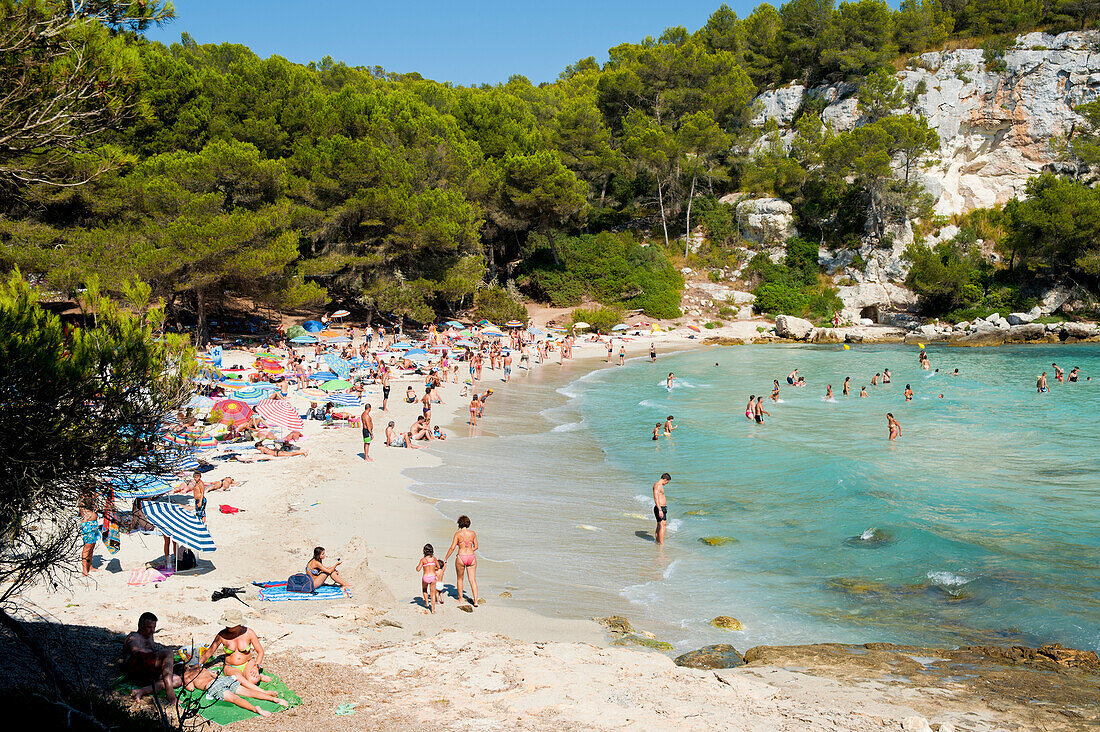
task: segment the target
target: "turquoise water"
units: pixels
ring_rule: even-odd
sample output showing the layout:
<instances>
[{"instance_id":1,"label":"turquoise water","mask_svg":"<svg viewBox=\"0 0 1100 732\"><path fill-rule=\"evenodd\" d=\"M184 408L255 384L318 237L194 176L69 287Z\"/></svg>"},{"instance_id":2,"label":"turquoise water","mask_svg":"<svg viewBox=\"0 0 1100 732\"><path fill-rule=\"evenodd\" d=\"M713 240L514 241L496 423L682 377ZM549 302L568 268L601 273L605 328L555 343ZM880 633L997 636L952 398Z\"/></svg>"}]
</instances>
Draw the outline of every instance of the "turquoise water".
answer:
<instances>
[{"instance_id":1,"label":"turquoise water","mask_svg":"<svg viewBox=\"0 0 1100 732\"><path fill-rule=\"evenodd\" d=\"M781 346L720 348L631 360L626 367L553 366L523 377L523 387L499 392L488 404L487 433L445 445L447 467L412 474L448 517L467 512L479 530L488 566L481 574L543 612L582 617L620 612L682 648L723 640L747 647L760 643L884 641L950 645L985 642L1055 643L1100 649L1100 460L1095 453L1100 381L1055 384L1052 360L1100 380L1100 347L1023 346L994 349L929 348L934 373L919 370L916 348L899 346ZM653 544L651 483L666 470L674 479L666 489L672 523L665 548ZM772 416L759 426L743 417L748 394L769 394L773 377L781 381L780 404L765 403ZM716 631L707 622L718 614L733 615L747 626L744 633ZM652 425L672 413L679 427L672 437L651 441ZM885 416L889 410L901 421L903 433L896 445L888 443ZM796 366L809 384L801 389L786 386L785 375ZM888 367L894 375L891 385L870 387L870 376ZM1036 395L1035 376L1046 369L1052 393ZM840 396L844 376L852 376L853 396ZM679 386L667 392L663 379L673 370ZM706 545L703 537L728 537L727 544ZM903 401L906 382L916 391L913 403ZM824 401L825 384L832 383L836 401ZM854 396L867 384L871 398Z\"/></svg>"}]
</instances>

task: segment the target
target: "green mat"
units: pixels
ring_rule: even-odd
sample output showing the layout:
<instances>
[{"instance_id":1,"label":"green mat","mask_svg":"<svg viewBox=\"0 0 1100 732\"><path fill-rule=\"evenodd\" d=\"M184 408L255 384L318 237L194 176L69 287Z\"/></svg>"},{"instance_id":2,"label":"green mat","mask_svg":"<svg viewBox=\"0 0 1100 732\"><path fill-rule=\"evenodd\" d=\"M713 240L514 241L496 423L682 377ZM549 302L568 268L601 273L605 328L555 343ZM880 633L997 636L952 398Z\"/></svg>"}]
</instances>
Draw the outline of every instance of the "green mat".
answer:
<instances>
[{"instance_id":1,"label":"green mat","mask_svg":"<svg viewBox=\"0 0 1100 732\"><path fill-rule=\"evenodd\" d=\"M226 701L214 702L205 699L205 691L176 689L182 707L194 704L202 717L219 725L224 725L259 716ZM290 703L290 707L302 705L300 697L288 687L278 676L269 673L272 682L260 682L260 688L274 692ZM273 702L248 698L253 705L273 713L287 708ZM121 691L131 691L137 686L120 677L113 686ZM163 692L158 692L158 696L163 697Z\"/></svg>"}]
</instances>

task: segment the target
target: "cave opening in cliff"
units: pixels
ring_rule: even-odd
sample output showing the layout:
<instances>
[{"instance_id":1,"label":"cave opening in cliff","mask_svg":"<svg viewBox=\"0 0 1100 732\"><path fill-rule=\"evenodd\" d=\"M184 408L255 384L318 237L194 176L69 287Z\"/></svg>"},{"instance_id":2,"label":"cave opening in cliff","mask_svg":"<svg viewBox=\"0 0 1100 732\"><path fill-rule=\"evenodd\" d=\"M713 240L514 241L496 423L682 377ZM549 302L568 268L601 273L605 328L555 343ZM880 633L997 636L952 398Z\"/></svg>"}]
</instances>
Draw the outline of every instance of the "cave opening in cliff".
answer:
<instances>
[{"instance_id":1,"label":"cave opening in cliff","mask_svg":"<svg viewBox=\"0 0 1100 732\"><path fill-rule=\"evenodd\" d=\"M878 305L870 305L862 308L860 311L860 319L868 319L876 323L879 323L879 309Z\"/></svg>"}]
</instances>

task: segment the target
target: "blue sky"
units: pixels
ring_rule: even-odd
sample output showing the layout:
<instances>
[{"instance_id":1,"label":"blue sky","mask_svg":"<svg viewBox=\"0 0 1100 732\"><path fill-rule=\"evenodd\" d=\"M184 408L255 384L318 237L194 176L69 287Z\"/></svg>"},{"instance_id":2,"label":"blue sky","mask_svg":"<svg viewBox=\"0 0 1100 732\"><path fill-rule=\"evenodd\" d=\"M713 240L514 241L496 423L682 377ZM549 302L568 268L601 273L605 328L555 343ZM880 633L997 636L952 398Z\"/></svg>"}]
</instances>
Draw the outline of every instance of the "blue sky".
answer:
<instances>
[{"instance_id":1,"label":"blue sky","mask_svg":"<svg viewBox=\"0 0 1100 732\"><path fill-rule=\"evenodd\" d=\"M491 0L467 2L343 0L173 0L178 18L164 28L151 30L148 37L166 43L176 42L185 31L201 43L233 42L246 45L262 57L278 55L302 64L328 55L352 65L379 66L398 72L416 71L429 78L463 84L502 82L517 72L537 83L554 80L565 66L583 57L594 56L602 63L610 46L659 34L668 26L682 25L693 31L703 25L722 0L680 0L676 2L645 0L552 0L545 2ZM726 1L742 18L757 4L756 0Z\"/></svg>"}]
</instances>

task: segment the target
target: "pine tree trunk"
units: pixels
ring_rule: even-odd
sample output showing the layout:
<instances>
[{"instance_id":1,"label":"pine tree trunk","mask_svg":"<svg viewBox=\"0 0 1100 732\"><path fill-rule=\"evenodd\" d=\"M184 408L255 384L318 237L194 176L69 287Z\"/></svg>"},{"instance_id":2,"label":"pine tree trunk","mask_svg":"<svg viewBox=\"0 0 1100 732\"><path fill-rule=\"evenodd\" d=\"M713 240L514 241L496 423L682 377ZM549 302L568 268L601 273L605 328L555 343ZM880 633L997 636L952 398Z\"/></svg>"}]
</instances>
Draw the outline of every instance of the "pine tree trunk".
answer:
<instances>
[{"instance_id":1,"label":"pine tree trunk","mask_svg":"<svg viewBox=\"0 0 1100 732\"><path fill-rule=\"evenodd\" d=\"M658 188L658 194L663 231L666 248L669 246L669 238L668 231L665 208L663 200L663 185L659 176L657 180Z\"/></svg>"},{"instance_id":2,"label":"pine tree trunk","mask_svg":"<svg viewBox=\"0 0 1100 732\"><path fill-rule=\"evenodd\" d=\"M610 179L611 175L605 175L603 181L599 201L600 206L603 207L605 202L606 194Z\"/></svg>"},{"instance_id":3,"label":"pine tree trunk","mask_svg":"<svg viewBox=\"0 0 1100 732\"><path fill-rule=\"evenodd\" d=\"M689 193L686 216L685 258L688 256L691 239L691 230L690 221L691 211L694 189L696 181L696 173L694 170Z\"/></svg>"},{"instance_id":4,"label":"pine tree trunk","mask_svg":"<svg viewBox=\"0 0 1100 732\"><path fill-rule=\"evenodd\" d=\"M204 293L201 287L196 289L197 315L196 338L198 348L204 348L207 342L207 324L206 305Z\"/></svg>"}]
</instances>

